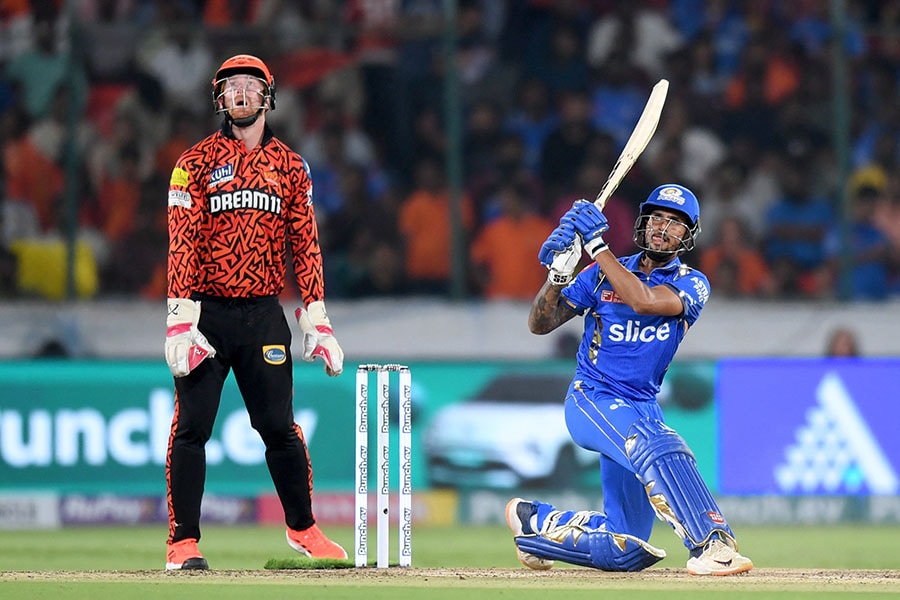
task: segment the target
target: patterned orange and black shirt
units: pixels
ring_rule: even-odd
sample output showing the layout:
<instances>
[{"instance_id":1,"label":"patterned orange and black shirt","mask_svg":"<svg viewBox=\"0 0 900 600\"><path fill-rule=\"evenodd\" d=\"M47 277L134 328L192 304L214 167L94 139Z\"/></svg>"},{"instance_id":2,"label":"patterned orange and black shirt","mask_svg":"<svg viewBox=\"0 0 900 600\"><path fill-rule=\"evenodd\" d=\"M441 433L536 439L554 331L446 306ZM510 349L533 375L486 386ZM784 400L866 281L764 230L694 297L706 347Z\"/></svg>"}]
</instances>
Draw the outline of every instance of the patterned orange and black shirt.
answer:
<instances>
[{"instance_id":1,"label":"patterned orange and black shirt","mask_svg":"<svg viewBox=\"0 0 900 600\"><path fill-rule=\"evenodd\" d=\"M312 183L306 161L273 135L267 125L262 143L248 153L243 142L234 138L227 124L183 153L172 172L168 194L168 298L188 298L193 291L228 298L246 298L277 295L284 289L289 241L293 264L293 271L304 305L324 298L322 261L312 200Z\"/></svg>"}]
</instances>

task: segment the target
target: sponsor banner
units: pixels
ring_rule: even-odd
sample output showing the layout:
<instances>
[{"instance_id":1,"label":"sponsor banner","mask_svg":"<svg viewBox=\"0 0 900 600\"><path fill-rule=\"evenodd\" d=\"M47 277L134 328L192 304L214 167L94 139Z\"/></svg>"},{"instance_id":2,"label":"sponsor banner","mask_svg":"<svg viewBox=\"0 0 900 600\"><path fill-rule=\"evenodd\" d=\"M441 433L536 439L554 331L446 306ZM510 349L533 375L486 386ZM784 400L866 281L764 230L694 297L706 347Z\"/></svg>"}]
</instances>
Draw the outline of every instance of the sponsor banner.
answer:
<instances>
[{"instance_id":1,"label":"sponsor banner","mask_svg":"<svg viewBox=\"0 0 900 600\"><path fill-rule=\"evenodd\" d=\"M153 496L165 493L165 457L174 404L170 373L162 362L63 361L50 368L36 362L7 362L0 365L0 491L39 489L96 497L111 493L121 496ZM320 369L296 368L294 418L303 430L313 461L318 488L353 489L353 379L348 377L339 382L322 376ZM206 492L210 495L253 497L273 488L265 461L265 449L257 433L252 429L235 381L230 377L225 385L213 435L206 448L207 466Z\"/></svg>"},{"instance_id":2,"label":"sponsor banner","mask_svg":"<svg viewBox=\"0 0 900 600\"><path fill-rule=\"evenodd\" d=\"M436 525L445 526L458 524L459 505L458 494L452 490L414 492L412 499L413 520L416 525ZM317 523L323 526L352 526L355 522L355 495L351 493L315 493L313 501L313 507ZM278 496L274 495L261 495L256 500L257 523L271 525L284 525L284 515ZM397 493L391 493L389 512L391 526L397 525L399 512ZM372 492L369 496L368 513L370 517L369 527L375 529L374 519L377 514L377 496Z\"/></svg>"},{"instance_id":3,"label":"sponsor banner","mask_svg":"<svg viewBox=\"0 0 900 600\"><path fill-rule=\"evenodd\" d=\"M67 526L90 525L119 525L165 523L168 519L166 500L164 496L126 496L109 494L96 496L76 495L64 495L60 501L61 524ZM201 511L203 523L231 524L256 523L256 504L254 498L207 495L203 498Z\"/></svg>"},{"instance_id":4,"label":"sponsor banner","mask_svg":"<svg viewBox=\"0 0 900 600\"><path fill-rule=\"evenodd\" d=\"M745 497L717 496L716 500L723 514L731 525L824 525L856 522L889 524L893 525L900 524L900 496L749 496ZM462 492L459 497L459 525L506 525L505 508L510 496L502 491L484 489ZM577 491L548 492L544 490L518 490L523 498L533 498L550 503L562 510L591 510L602 511L602 494ZM669 530L668 526L659 525Z\"/></svg>"},{"instance_id":5,"label":"sponsor banner","mask_svg":"<svg viewBox=\"0 0 900 600\"><path fill-rule=\"evenodd\" d=\"M740 359L720 362L717 393L720 423L720 493L727 495L900 495L900 438L897 434L897 400L890 391L900 369L900 359L837 360L831 359Z\"/></svg>"},{"instance_id":6,"label":"sponsor banner","mask_svg":"<svg viewBox=\"0 0 900 600\"><path fill-rule=\"evenodd\" d=\"M777 524L826 525L854 522L900 525L900 496L851 496L756 496L719 498L720 507L730 523L735 524L760 525Z\"/></svg>"},{"instance_id":7,"label":"sponsor banner","mask_svg":"<svg viewBox=\"0 0 900 600\"><path fill-rule=\"evenodd\" d=\"M22 493L20 494L0 494L0 530L25 529L51 529L59 527L61 522L58 497L52 493Z\"/></svg>"},{"instance_id":8,"label":"sponsor banner","mask_svg":"<svg viewBox=\"0 0 900 600\"><path fill-rule=\"evenodd\" d=\"M163 361L120 361L68 360L56 362L51 370L44 361L9 361L0 363L0 491L43 489L92 497L112 493L123 496L145 497L165 493L165 457L174 404L171 376ZM354 414L355 381L353 377L325 378L320 368L298 361L295 367L294 417L304 432L312 460L317 492L342 492L354 489ZM505 373L534 372L560 373L571 377L571 361L511 362L469 362L409 363L412 376L412 452L410 469L415 491L431 486L430 459L421 441L436 412L446 405L462 402ZM256 432L252 429L236 383L230 376L225 384L212 437L206 447L207 466L206 491L210 494L253 497L274 491L265 461L265 450ZM399 438L397 422L398 385L391 385L391 449L396 454ZM391 481L397 481L399 461L392 460ZM281 361L278 349L269 348L268 360ZM375 426L370 427L370 448L375 448Z\"/></svg>"}]
</instances>

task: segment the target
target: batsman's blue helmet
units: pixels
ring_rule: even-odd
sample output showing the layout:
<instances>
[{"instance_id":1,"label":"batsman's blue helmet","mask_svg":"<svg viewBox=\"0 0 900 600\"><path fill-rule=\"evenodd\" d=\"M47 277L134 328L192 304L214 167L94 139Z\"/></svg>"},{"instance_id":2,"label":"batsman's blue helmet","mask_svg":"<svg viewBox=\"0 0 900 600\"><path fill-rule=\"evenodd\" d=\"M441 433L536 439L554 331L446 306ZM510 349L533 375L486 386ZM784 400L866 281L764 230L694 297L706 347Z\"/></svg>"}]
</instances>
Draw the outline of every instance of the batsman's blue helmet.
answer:
<instances>
[{"instance_id":1,"label":"batsman's blue helmet","mask_svg":"<svg viewBox=\"0 0 900 600\"><path fill-rule=\"evenodd\" d=\"M681 246L675 253L687 252L693 249L695 241L701 230L699 202L695 194L687 188L678 184L664 184L653 190L639 208L640 215L635 224L635 231L634 240L643 250L649 250L645 244L644 236L647 226L646 216L655 209L669 210L683 215L687 221L685 224L690 235L682 241Z\"/></svg>"},{"instance_id":2,"label":"batsman's blue helmet","mask_svg":"<svg viewBox=\"0 0 900 600\"><path fill-rule=\"evenodd\" d=\"M700 213L699 203L695 194L687 188L678 184L664 184L653 190L648 197L640 206L640 214L645 214L655 208L670 210L682 213L689 220L688 225L692 229L699 223Z\"/></svg>"}]
</instances>

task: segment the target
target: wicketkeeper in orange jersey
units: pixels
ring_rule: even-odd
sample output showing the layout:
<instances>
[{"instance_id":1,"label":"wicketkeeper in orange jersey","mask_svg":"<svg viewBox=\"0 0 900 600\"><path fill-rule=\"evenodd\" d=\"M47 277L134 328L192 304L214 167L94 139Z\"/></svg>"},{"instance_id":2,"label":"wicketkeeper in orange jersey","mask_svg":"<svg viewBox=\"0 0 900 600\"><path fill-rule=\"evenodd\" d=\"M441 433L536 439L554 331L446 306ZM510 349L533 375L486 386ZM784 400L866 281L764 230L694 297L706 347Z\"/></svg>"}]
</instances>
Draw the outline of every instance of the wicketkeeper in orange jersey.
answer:
<instances>
[{"instance_id":1,"label":"wicketkeeper in orange jersey","mask_svg":"<svg viewBox=\"0 0 900 600\"><path fill-rule=\"evenodd\" d=\"M200 513L206 470L205 446L211 435L225 379L233 371L253 427L263 439L267 465L285 513L287 542L295 550L316 558L347 558L344 549L327 538L317 526L312 508L312 469L302 430L294 421L292 403L293 392L291 331L277 296L284 288L289 242L293 272L304 305L295 311L303 337L303 360L324 359L326 374L336 376L342 372L343 356L325 309L322 262L312 199L312 185L306 160L273 135L266 123L267 112L275 109L275 82L267 66L256 56L238 55L227 59L216 72L211 85L215 112L224 116L220 129L184 152L173 169L168 192L168 267L166 361L175 379L175 407L166 463L169 528L166 570L209 568L197 545L200 538Z\"/></svg>"}]
</instances>

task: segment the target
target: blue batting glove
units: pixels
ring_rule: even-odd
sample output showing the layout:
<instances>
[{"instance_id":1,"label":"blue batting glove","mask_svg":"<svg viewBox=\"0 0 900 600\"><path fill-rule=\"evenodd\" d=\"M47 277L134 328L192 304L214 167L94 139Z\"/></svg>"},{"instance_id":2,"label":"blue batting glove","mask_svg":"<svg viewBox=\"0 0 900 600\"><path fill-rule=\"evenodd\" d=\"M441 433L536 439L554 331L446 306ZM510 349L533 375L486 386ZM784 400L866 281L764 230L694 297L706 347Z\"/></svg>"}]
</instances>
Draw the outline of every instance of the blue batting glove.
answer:
<instances>
[{"instance_id":1,"label":"blue batting glove","mask_svg":"<svg viewBox=\"0 0 900 600\"><path fill-rule=\"evenodd\" d=\"M575 202L568 210L560 219L560 225L574 226L575 219L576 219L581 209L579 205L584 201L583 199Z\"/></svg>"},{"instance_id":2,"label":"blue batting glove","mask_svg":"<svg viewBox=\"0 0 900 600\"><path fill-rule=\"evenodd\" d=\"M567 248L571 247L576 237L576 231L572 223L564 223L553 230L545 242L542 245L538 257L542 265L549 268L558 253L564 252Z\"/></svg>"},{"instance_id":3,"label":"blue batting glove","mask_svg":"<svg viewBox=\"0 0 900 600\"><path fill-rule=\"evenodd\" d=\"M575 213L573 224L576 230L581 237L585 251L593 258L601 251L608 249L608 245L602 238L602 234L609 230L608 220L598 208L591 202L584 200L577 200L573 206Z\"/></svg>"}]
</instances>

